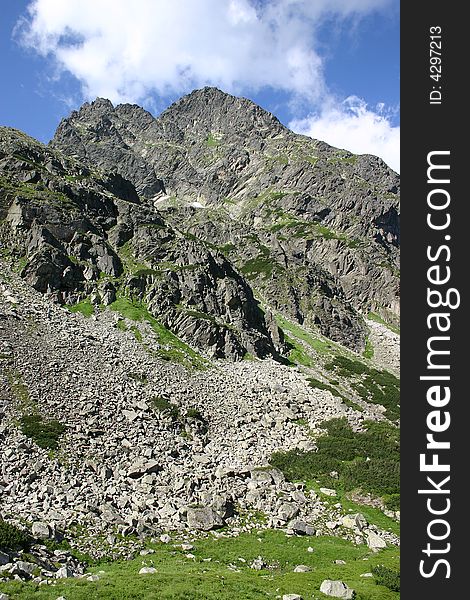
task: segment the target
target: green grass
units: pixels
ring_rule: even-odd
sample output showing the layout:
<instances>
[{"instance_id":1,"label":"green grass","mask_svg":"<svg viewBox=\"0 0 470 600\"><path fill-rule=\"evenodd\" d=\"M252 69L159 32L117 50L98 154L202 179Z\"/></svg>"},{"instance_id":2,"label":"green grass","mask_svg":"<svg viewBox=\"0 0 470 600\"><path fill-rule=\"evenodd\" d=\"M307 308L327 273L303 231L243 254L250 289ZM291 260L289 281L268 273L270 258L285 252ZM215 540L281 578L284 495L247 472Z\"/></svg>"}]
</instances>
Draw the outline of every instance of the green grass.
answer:
<instances>
[{"instance_id":1,"label":"green grass","mask_svg":"<svg viewBox=\"0 0 470 600\"><path fill-rule=\"evenodd\" d=\"M366 341L366 345L364 350L362 354L363 357L368 359L372 359L374 355L374 348L369 338L367 338Z\"/></svg>"},{"instance_id":2,"label":"green grass","mask_svg":"<svg viewBox=\"0 0 470 600\"><path fill-rule=\"evenodd\" d=\"M36 412L35 414L23 415L20 419L20 428L23 434L30 438L41 448L53 450L57 450L59 446L59 440L66 430L66 426L56 420L48 420Z\"/></svg>"},{"instance_id":3,"label":"green grass","mask_svg":"<svg viewBox=\"0 0 470 600\"><path fill-rule=\"evenodd\" d=\"M371 368L361 361L343 356L336 356L333 360L325 365L326 370L333 371L339 375L350 380L350 385L362 399L368 402L384 406L386 410L385 415L392 420L398 419L400 415L400 383L398 378L393 374L387 371Z\"/></svg>"},{"instance_id":4,"label":"green grass","mask_svg":"<svg viewBox=\"0 0 470 600\"><path fill-rule=\"evenodd\" d=\"M306 481L318 480L327 487L341 486L345 491L359 490L385 499L391 496L396 500L400 490L399 470L400 462L399 429L385 422L366 422L367 429L362 432L354 432L345 418L328 420L322 424L327 433L316 439L317 451L303 451L296 449L284 452L277 452L272 455L270 464L280 469L289 481ZM337 479L330 476L331 471L335 471L339 474Z\"/></svg>"},{"instance_id":5,"label":"green grass","mask_svg":"<svg viewBox=\"0 0 470 600\"><path fill-rule=\"evenodd\" d=\"M207 138L206 141L206 145L209 147L217 147L219 144L220 143L218 139L211 133L210 133Z\"/></svg>"},{"instance_id":6,"label":"green grass","mask_svg":"<svg viewBox=\"0 0 470 600\"><path fill-rule=\"evenodd\" d=\"M377 565L373 567L372 572L376 578L377 584L384 586L391 590L396 592L400 592L400 574L397 570L388 568L383 565Z\"/></svg>"},{"instance_id":7,"label":"green grass","mask_svg":"<svg viewBox=\"0 0 470 600\"><path fill-rule=\"evenodd\" d=\"M311 356L305 351L301 345L292 338L286 335L285 336L285 340L291 348L288 357L291 364L304 366L312 369L315 365Z\"/></svg>"},{"instance_id":8,"label":"green grass","mask_svg":"<svg viewBox=\"0 0 470 600\"><path fill-rule=\"evenodd\" d=\"M248 260L245 264L242 265L240 269L243 274L247 276L248 279L253 279L261 276L265 279L268 279L276 268L280 268L271 258L264 255L260 255L253 259Z\"/></svg>"},{"instance_id":9,"label":"green grass","mask_svg":"<svg viewBox=\"0 0 470 600\"><path fill-rule=\"evenodd\" d=\"M191 367L202 369L209 367L209 362L162 325L159 321L152 316L143 302L122 296L110 305L110 309L117 312L123 317L135 322L147 322L151 327L156 335L160 347L154 351L161 359L179 363L187 367ZM134 334L137 335L134 329Z\"/></svg>"},{"instance_id":10,"label":"green grass","mask_svg":"<svg viewBox=\"0 0 470 600\"><path fill-rule=\"evenodd\" d=\"M76 313L78 312L82 314L87 318L91 317L94 313L94 306L89 299L81 301L74 305L66 305L69 311Z\"/></svg>"},{"instance_id":11,"label":"green grass","mask_svg":"<svg viewBox=\"0 0 470 600\"><path fill-rule=\"evenodd\" d=\"M300 340L308 344L312 349L321 354L327 354L332 348L332 344L317 337L313 334L308 332L301 326L288 320L281 315L276 315L276 321L279 326L284 332L288 332Z\"/></svg>"},{"instance_id":12,"label":"green grass","mask_svg":"<svg viewBox=\"0 0 470 600\"><path fill-rule=\"evenodd\" d=\"M344 404L360 412L363 412L363 408L356 403L352 401L343 394L332 385L324 383L312 377L307 377L310 387L325 390L330 392L335 396L340 398Z\"/></svg>"},{"instance_id":13,"label":"green grass","mask_svg":"<svg viewBox=\"0 0 470 600\"><path fill-rule=\"evenodd\" d=\"M174 421L180 418L180 414L179 407L164 397L157 396L151 399L151 403L152 407L159 412L165 413L169 415Z\"/></svg>"},{"instance_id":14,"label":"green grass","mask_svg":"<svg viewBox=\"0 0 470 600\"><path fill-rule=\"evenodd\" d=\"M400 328L392 324L388 323L381 317L377 314L373 312L369 312L368 317L371 320L381 324L387 327L388 329L397 334L400 334Z\"/></svg>"},{"instance_id":15,"label":"green grass","mask_svg":"<svg viewBox=\"0 0 470 600\"><path fill-rule=\"evenodd\" d=\"M341 579L357 592L357 600L398 600L399 595L384 586L376 584L373 578L359 577L380 564L393 571L399 567L399 549L389 548L373 554L365 545L356 546L350 542L334 537L287 537L280 531L262 530L230 539L209 537L194 542L195 549L191 551L195 558L186 558L185 553L171 544L154 544L155 553L135 560L113 563L94 568L92 572L105 571L98 582L89 582L82 580L58 580L54 586L39 586L33 583L12 582L3 585L3 591L11 596L13 600L54 600L61 594L69 600L255 600L280 597L284 594L297 593L306 598L323 597L318 590L323 579ZM249 564L260 555L271 568L258 571L250 569ZM143 562L150 563L158 570L156 574L138 575ZM294 573L293 568L299 564L308 564L313 570L307 573ZM347 561L345 565L333 564L338 558ZM306 551L309 546L314 546L314 553ZM234 565L237 572L229 566Z\"/></svg>"}]
</instances>

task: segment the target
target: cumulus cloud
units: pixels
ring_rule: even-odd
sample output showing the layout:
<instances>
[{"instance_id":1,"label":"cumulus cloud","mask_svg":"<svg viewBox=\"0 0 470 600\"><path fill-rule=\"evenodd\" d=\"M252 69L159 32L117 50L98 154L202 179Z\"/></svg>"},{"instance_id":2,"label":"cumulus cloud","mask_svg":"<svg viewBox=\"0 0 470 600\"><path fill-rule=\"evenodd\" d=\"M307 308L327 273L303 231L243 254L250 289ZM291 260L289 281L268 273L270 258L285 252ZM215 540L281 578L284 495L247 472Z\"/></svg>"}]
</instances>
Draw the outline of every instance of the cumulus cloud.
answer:
<instances>
[{"instance_id":1,"label":"cumulus cloud","mask_svg":"<svg viewBox=\"0 0 470 600\"><path fill-rule=\"evenodd\" d=\"M400 133L400 126L392 126L391 115L387 114L382 103L373 109L369 108L364 100L357 97L351 96L341 103L328 102L319 114L314 114L305 118L291 121L289 125L294 131L325 141L330 144L360 154L372 154L380 156L390 167L399 173L400 167L400 155L399 151Z\"/></svg>"},{"instance_id":2,"label":"cumulus cloud","mask_svg":"<svg viewBox=\"0 0 470 600\"><path fill-rule=\"evenodd\" d=\"M321 60L315 48L315 31L322 18L333 15L342 18L367 13L386 4L389 0L198 0L135 0L131 2L111 0L35 0L28 6L29 16L18 30L22 43L55 60L58 68L71 73L81 82L85 97L105 96L114 101L140 100L153 91L161 95L184 92L207 84L219 85L229 91L254 90L267 86L319 100L325 92Z\"/></svg>"},{"instance_id":3,"label":"cumulus cloud","mask_svg":"<svg viewBox=\"0 0 470 600\"><path fill-rule=\"evenodd\" d=\"M297 106L323 107L331 100L323 70L323 60L317 49L317 31L324 19L348 20L355 19L385 7L392 0L131 0L33 0L28 7L28 15L18 24L16 35L23 45L50 59L57 74L66 73L73 75L80 83L84 99L106 97L115 103L124 102L148 103L149 98L175 96L205 85L215 85L229 92L248 95L266 87L286 93ZM350 133L357 121L368 124L371 138L382 135L371 131L374 125L381 129L383 121L369 118L371 113L366 109L364 114L356 115L340 111L335 122L333 112L323 111L319 120L311 119L315 126L329 123L337 131L345 125ZM298 126L308 131L308 120Z\"/></svg>"}]
</instances>

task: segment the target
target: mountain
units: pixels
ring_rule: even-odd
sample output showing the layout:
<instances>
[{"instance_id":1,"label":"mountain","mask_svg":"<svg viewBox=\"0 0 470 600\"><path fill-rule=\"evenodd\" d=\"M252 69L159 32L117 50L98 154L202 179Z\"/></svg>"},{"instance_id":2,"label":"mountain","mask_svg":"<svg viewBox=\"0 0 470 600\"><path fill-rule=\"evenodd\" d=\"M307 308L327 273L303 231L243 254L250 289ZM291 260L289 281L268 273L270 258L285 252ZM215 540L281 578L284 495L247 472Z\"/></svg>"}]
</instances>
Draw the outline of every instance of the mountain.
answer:
<instances>
[{"instance_id":1,"label":"mountain","mask_svg":"<svg viewBox=\"0 0 470 600\"><path fill-rule=\"evenodd\" d=\"M398 565L399 435L399 177L375 156L357 156L292 132L261 107L211 87L186 95L156 118L136 105L114 105L100 98L62 120L49 146L17 130L0 126L0 594L31 598L38 583L45 598L101 596L104 584L112 597L122 598L122 576L135 598L151 593L139 572L166 557L171 578L185 580L184 597L195 597L194 576L214 587L200 598L235 597L248 579L246 598L273 593L294 561L310 564L306 548L315 546L315 569L288 579L310 594L317 567L335 580L342 556L359 579L368 548L376 564ZM82 574L95 560L134 559L91 575L76 588L66 580ZM374 598L376 586L373 578L355 581ZM274 580L251 576L256 569L269 568ZM258 540L277 540L279 550ZM194 560L184 579L181 566ZM234 544L225 551L217 549L226 541Z\"/></svg>"},{"instance_id":2,"label":"mountain","mask_svg":"<svg viewBox=\"0 0 470 600\"><path fill-rule=\"evenodd\" d=\"M87 163L90 167L118 173L133 183L144 202L153 207L182 235L224 255L245 279L264 308L281 312L301 324L318 329L323 335L357 350L364 350L366 338L363 316L372 311L391 323L397 324L399 305L399 177L379 159L371 156L356 156L291 132L272 115L248 100L236 98L213 88L204 88L182 98L156 119L138 106L122 105L114 108L109 101L98 99L61 122L51 145ZM150 258L139 252L141 259Z\"/></svg>"}]
</instances>

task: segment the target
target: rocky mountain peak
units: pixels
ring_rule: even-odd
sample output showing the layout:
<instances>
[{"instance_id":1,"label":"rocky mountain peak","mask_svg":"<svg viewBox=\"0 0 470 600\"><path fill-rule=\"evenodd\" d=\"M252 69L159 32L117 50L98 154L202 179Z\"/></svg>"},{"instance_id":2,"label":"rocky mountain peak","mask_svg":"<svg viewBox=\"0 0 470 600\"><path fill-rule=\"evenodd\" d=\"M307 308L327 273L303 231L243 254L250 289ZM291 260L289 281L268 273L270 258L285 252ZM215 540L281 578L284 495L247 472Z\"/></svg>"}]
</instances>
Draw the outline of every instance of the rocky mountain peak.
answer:
<instances>
[{"instance_id":1,"label":"rocky mountain peak","mask_svg":"<svg viewBox=\"0 0 470 600\"><path fill-rule=\"evenodd\" d=\"M162 113L158 120L165 127L176 122L180 130L191 137L200 135L221 134L231 135L239 137L248 136L272 137L279 134L288 132L276 117L250 100L228 94L215 87L205 87L194 91L178 100Z\"/></svg>"}]
</instances>

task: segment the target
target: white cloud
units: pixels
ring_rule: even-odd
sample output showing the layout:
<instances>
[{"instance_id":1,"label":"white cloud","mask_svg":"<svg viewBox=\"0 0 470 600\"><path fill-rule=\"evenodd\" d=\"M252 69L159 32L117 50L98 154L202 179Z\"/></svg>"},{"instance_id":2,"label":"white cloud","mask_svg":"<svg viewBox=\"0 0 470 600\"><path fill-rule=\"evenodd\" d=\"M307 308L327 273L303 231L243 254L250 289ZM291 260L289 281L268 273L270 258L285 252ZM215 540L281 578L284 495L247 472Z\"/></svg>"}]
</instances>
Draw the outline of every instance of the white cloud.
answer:
<instances>
[{"instance_id":1,"label":"white cloud","mask_svg":"<svg viewBox=\"0 0 470 600\"><path fill-rule=\"evenodd\" d=\"M318 100L325 92L321 60L315 48L315 30L322 17L333 15L343 18L367 13L388 4L388 0L252 0L122 0L34 0L29 6L29 16L20 29L20 36L24 44L43 55L52 57L60 68L71 73L80 80L86 97L107 96L113 101L140 100L151 91L162 95L169 92L178 93L210 83L234 92L269 86Z\"/></svg>"},{"instance_id":2,"label":"white cloud","mask_svg":"<svg viewBox=\"0 0 470 600\"><path fill-rule=\"evenodd\" d=\"M323 107L330 102L330 94L324 78L322 57L317 50L317 29L323 19L333 17L338 20L357 18L383 8L393 0L68 0L33 0L28 7L28 17L17 26L17 36L24 45L51 59L56 73L70 73L80 81L84 98L106 97L115 103L124 102L142 103L153 96L166 97L184 93L205 85L215 85L231 93L246 94L268 87L288 93L295 106ZM334 123L337 131L343 126L356 137L355 123L367 124L370 138L379 138L385 123L379 118L374 121L369 110L357 115L339 111L335 120L333 113L323 110L319 119L312 120L316 127ZM308 130L308 120L298 126Z\"/></svg>"},{"instance_id":3,"label":"white cloud","mask_svg":"<svg viewBox=\"0 0 470 600\"><path fill-rule=\"evenodd\" d=\"M312 115L306 118L292 121L289 125L294 131L325 141L334 146L347 149L357 154L373 154L379 156L398 173L400 169L400 127L392 125L391 120L382 103L378 105L374 110L369 108L364 100L351 96L340 104L330 102L325 105L320 113Z\"/></svg>"}]
</instances>

